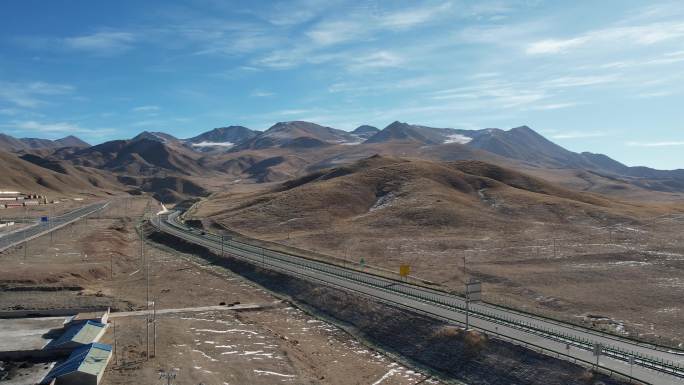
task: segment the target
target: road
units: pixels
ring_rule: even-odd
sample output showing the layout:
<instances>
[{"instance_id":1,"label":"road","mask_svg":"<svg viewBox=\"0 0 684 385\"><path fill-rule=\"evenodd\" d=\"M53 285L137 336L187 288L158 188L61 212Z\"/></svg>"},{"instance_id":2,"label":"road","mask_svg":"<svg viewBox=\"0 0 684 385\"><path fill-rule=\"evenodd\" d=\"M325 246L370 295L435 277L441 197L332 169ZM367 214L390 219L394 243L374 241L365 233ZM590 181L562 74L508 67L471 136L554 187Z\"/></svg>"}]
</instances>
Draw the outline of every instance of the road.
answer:
<instances>
[{"instance_id":1,"label":"road","mask_svg":"<svg viewBox=\"0 0 684 385\"><path fill-rule=\"evenodd\" d=\"M99 202L93 204L87 205L71 211L62 215L51 218L48 222L39 222L36 224L0 237L0 252L29 240L33 239L65 226L66 225L104 208L110 203L106 202Z\"/></svg>"},{"instance_id":2,"label":"road","mask_svg":"<svg viewBox=\"0 0 684 385\"><path fill-rule=\"evenodd\" d=\"M539 351L552 356L589 365L597 363L593 352L596 345L602 345L599 361L600 369L628 376L631 372L632 378L647 384L669 384L684 383L684 353L572 325L485 303L470 304L470 326L492 336ZM223 252L258 265L315 282L339 288L453 323L465 324L465 302L462 297L374 275L319 261L315 261L294 255L271 250L192 229L177 221L178 211L155 217L150 222L160 230L185 240L211 249L219 253Z\"/></svg>"}]
</instances>

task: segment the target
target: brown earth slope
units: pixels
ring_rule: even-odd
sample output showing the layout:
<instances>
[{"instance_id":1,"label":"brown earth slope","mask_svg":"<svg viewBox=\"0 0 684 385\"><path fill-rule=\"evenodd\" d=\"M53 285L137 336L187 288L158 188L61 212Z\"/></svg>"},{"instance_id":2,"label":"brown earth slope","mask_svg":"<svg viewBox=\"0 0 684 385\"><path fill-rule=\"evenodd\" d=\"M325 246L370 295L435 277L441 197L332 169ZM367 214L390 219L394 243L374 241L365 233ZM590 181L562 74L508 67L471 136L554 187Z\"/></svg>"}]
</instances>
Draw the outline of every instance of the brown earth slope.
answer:
<instances>
[{"instance_id":1,"label":"brown earth slope","mask_svg":"<svg viewBox=\"0 0 684 385\"><path fill-rule=\"evenodd\" d=\"M253 197L235 200L232 196L218 195L203 207L217 212L205 212L218 222L250 231L262 231L265 227L273 231L287 231L281 223L297 218L298 227L324 227L351 225L364 228L390 227L394 229L419 227L424 228L475 226L486 228L502 226L512 221L564 221L571 214L577 222L598 223L605 221L633 221L647 209L640 205L615 201L596 194L575 192L518 172L479 161L434 162L374 156L349 165L320 171L279 185L266 193Z\"/></svg>"},{"instance_id":2,"label":"brown earth slope","mask_svg":"<svg viewBox=\"0 0 684 385\"><path fill-rule=\"evenodd\" d=\"M32 161L25 160L13 154L0 151L0 163L3 167L0 177L0 185L3 190L15 190L30 192L61 194L74 194L99 195L115 191L123 191L123 186L117 183L114 177L105 172L85 167L75 167L69 164L57 162L46 162L41 165L35 164L40 158L31 158Z\"/></svg>"},{"instance_id":3,"label":"brown earth slope","mask_svg":"<svg viewBox=\"0 0 684 385\"><path fill-rule=\"evenodd\" d=\"M318 171L303 177L252 192L246 189L213 195L190 212L188 216L250 236L324 254L356 263L363 258L366 264L396 272L400 264L410 264L413 277L432 281L454 290L461 290L463 279L463 257L468 259L468 274L484 280L487 300L506 304L546 315L673 345L682 343L680 298L684 291L681 277L684 272L684 240L681 236L684 225L684 205L645 199L640 203L619 200L608 196L568 189L533 176L479 161L434 162L374 156L349 165Z\"/></svg>"}]
</instances>

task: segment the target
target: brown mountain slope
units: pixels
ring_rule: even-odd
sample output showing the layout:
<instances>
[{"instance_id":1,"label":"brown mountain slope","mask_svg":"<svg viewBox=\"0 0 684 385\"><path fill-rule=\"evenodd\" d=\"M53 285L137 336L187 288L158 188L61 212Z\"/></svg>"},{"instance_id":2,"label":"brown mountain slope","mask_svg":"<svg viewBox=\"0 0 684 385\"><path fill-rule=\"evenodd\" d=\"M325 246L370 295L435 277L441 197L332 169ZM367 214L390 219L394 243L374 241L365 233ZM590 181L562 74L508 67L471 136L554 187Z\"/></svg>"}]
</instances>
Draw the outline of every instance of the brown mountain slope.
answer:
<instances>
[{"instance_id":1,"label":"brown mountain slope","mask_svg":"<svg viewBox=\"0 0 684 385\"><path fill-rule=\"evenodd\" d=\"M200 155L180 145L169 141L155 140L141 134L138 139L126 140L118 140L107 142L69 154L65 154L65 159L76 165L80 165L102 169L118 173L136 175L142 174L149 175L160 173L171 172L186 175L198 175L205 174L207 170L203 169L197 162Z\"/></svg>"},{"instance_id":2,"label":"brown mountain slope","mask_svg":"<svg viewBox=\"0 0 684 385\"><path fill-rule=\"evenodd\" d=\"M107 174L98 170L74 167L68 164L50 163L42 166L20 158L13 154L0 151L0 164L4 165L0 176L0 185L2 189L51 194L77 194L98 195L113 191L122 191L123 187Z\"/></svg>"},{"instance_id":3,"label":"brown mountain slope","mask_svg":"<svg viewBox=\"0 0 684 385\"><path fill-rule=\"evenodd\" d=\"M671 282L679 282L682 272L684 206L680 203L629 203L599 194L574 191L532 176L499 166L477 161L439 162L373 157L347 165L323 170L258 191L239 190L212 196L188 214L247 235L312 251L321 259L322 253L362 268L380 267L396 273L402 264L410 264L412 276L441 284L450 290L463 291L463 262L467 260L467 276L482 279L486 300L500 303L558 318L591 326L596 313L618 321L615 331L643 336L649 333L681 337L681 315L664 312L680 299Z\"/></svg>"},{"instance_id":4,"label":"brown mountain slope","mask_svg":"<svg viewBox=\"0 0 684 385\"><path fill-rule=\"evenodd\" d=\"M442 227L458 228L462 227L497 228L516 222L548 222L561 223L571 219L576 223L595 225L618 221L637 221L639 216L650 212L652 208L608 199L597 194L575 192L518 172L482 162L471 161L439 162L390 158L376 156L345 166L322 170L298 179L287 181L266 192L240 198L218 194L202 206L197 216L210 216L216 221L229 227L255 234L271 233L275 236L292 227L317 229L334 232L336 228L351 227L359 231L414 229L423 232ZM296 225L290 225L296 217Z\"/></svg>"}]
</instances>

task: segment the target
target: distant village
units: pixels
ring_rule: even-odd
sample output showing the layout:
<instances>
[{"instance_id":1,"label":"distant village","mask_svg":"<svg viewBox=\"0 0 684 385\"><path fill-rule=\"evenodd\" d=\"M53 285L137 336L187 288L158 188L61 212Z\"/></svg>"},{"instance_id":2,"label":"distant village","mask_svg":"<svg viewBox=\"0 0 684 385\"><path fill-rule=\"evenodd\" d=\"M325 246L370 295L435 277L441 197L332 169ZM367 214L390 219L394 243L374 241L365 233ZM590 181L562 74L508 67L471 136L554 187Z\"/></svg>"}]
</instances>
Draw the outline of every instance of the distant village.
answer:
<instances>
[{"instance_id":1,"label":"distant village","mask_svg":"<svg viewBox=\"0 0 684 385\"><path fill-rule=\"evenodd\" d=\"M45 196L37 194L28 193L24 193L16 191L0 191L0 209L20 207L28 206L41 205L48 204L48 200ZM50 201L49 203L58 203L54 201Z\"/></svg>"}]
</instances>

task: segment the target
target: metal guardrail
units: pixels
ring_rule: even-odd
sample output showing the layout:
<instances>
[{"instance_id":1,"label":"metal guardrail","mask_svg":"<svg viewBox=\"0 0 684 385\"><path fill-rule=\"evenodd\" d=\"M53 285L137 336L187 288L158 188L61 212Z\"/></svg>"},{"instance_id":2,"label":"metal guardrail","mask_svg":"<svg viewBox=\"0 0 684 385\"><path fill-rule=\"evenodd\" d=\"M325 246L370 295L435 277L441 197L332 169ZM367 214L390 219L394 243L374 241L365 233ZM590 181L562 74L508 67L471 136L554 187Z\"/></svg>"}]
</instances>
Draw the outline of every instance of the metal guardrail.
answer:
<instances>
[{"instance_id":1,"label":"metal guardrail","mask_svg":"<svg viewBox=\"0 0 684 385\"><path fill-rule=\"evenodd\" d=\"M285 263L294 264L302 268L313 270L340 277L378 289L436 305L461 313L465 312L464 305L460 304L461 299L455 297L451 300L445 299L446 293L435 291L421 286L417 287L412 287L406 283L347 269L320 261L315 261L298 256L253 245L231 239L227 241L218 235L190 228L175 221L177 213L169 215L170 221L165 222L181 232L191 234L196 237L210 238L206 241L220 244L208 246L216 250L222 249L229 252L233 249L247 253L257 254L260 258L239 255L255 263L267 264L267 259L275 259ZM470 311L473 316L523 331L577 347L589 351L593 350L594 342L588 339L559 332L530 323L498 315L485 311ZM634 357L634 363L657 371L684 378L683 366L674 363L612 346L604 346L605 355L625 362L629 361L630 357ZM566 357L565 353L546 348L537 347L558 354ZM302 274L298 271L288 269L288 273ZM584 361L575 357L571 357L575 360ZM626 373L619 374L629 377ZM603 368L618 373L612 369ZM414 310L423 311L418 309L412 308Z\"/></svg>"},{"instance_id":2,"label":"metal guardrail","mask_svg":"<svg viewBox=\"0 0 684 385\"><path fill-rule=\"evenodd\" d=\"M109 202L97 202L68 212L52 219L52 222L48 222L47 228L43 227L43 230L33 233L41 224L20 229L13 233L12 236L19 236L23 233L23 237L15 242L2 246L0 244L0 252L4 252L4 251L20 244L39 237L59 229L80 219L105 208L109 205Z\"/></svg>"}]
</instances>

